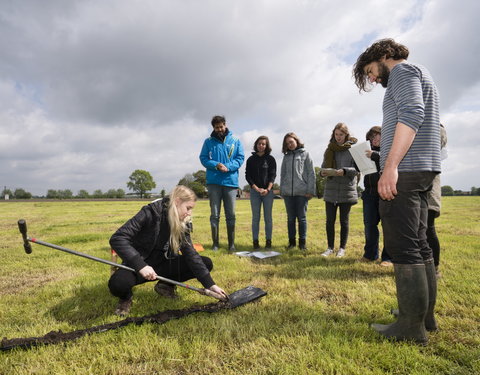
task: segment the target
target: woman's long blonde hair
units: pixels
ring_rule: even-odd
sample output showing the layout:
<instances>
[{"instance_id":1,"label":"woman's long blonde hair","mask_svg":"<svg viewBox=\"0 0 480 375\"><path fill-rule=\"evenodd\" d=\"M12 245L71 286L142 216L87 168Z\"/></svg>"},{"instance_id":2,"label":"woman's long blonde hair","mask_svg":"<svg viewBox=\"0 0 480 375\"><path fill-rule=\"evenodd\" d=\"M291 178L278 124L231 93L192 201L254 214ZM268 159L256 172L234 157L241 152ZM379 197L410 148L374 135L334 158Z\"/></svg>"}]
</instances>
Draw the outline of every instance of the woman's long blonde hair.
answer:
<instances>
[{"instance_id":1,"label":"woman's long blonde hair","mask_svg":"<svg viewBox=\"0 0 480 375\"><path fill-rule=\"evenodd\" d=\"M197 199L196 194L189 188L183 185L177 185L173 190L170 195L170 199L168 209L168 220L170 228L170 246L172 251L177 255L181 244L185 238L185 234L188 230L187 225L187 221L180 220L177 209L176 202L178 200L182 203L189 201L195 202Z\"/></svg>"}]
</instances>

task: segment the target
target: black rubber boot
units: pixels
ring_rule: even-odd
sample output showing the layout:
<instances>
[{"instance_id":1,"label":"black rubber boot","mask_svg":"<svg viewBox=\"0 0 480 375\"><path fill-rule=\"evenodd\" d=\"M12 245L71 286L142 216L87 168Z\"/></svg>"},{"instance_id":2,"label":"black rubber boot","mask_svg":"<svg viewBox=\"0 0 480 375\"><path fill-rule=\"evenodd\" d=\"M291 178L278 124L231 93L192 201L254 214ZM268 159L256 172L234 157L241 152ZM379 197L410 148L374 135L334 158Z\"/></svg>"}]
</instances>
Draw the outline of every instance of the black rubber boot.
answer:
<instances>
[{"instance_id":1,"label":"black rubber boot","mask_svg":"<svg viewBox=\"0 0 480 375\"><path fill-rule=\"evenodd\" d=\"M267 239L266 242L265 249L271 249L272 245L271 239Z\"/></svg>"},{"instance_id":2,"label":"black rubber boot","mask_svg":"<svg viewBox=\"0 0 480 375\"><path fill-rule=\"evenodd\" d=\"M437 281L436 270L433 258L424 262L426 271L428 290L428 307L425 318L425 327L427 331L434 331L438 330L438 326L434 314L434 310L436 302L437 292Z\"/></svg>"},{"instance_id":3,"label":"black rubber boot","mask_svg":"<svg viewBox=\"0 0 480 375\"><path fill-rule=\"evenodd\" d=\"M421 264L394 264L395 279L397 292L397 298L399 309L399 313L397 321L391 324L386 325L378 324L372 324L372 328L387 338L391 338L397 340L410 340L425 346L428 341L424 321L428 306L428 291L427 278L424 263Z\"/></svg>"},{"instance_id":4,"label":"black rubber boot","mask_svg":"<svg viewBox=\"0 0 480 375\"><path fill-rule=\"evenodd\" d=\"M427 281L429 294L428 304L428 308L425 317L425 327L427 331L434 331L438 330L438 326L435 319L434 312L434 308L436 303L437 287L437 282L435 272L435 265L432 270L433 259L425 262ZM391 314L398 318L399 313L399 309L392 309Z\"/></svg>"},{"instance_id":5,"label":"black rubber boot","mask_svg":"<svg viewBox=\"0 0 480 375\"><path fill-rule=\"evenodd\" d=\"M287 248L289 250L294 249L296 245L296 240L294 237L293 239L289 239L289 244Z\"/></svg>"},{"instance_id":6,"label":"black rubber boot","mask_svg":"<svg viewBox=\"0 0 480 375\"><path fill-rule=\"evenodd\" d=\"M299 239L299 246L300 250L306 251L307 250L306 245L306 239Z\"/></svg>"},{"instance_id":7,"label":"black rubber boot","mask_svg":"<svg viewBox=\"0 0 480 375\"><path fill-rule=\"evenodd\" d=\"M254 240L253 243L253 249L257 250L258 249L260 248L259 242L258 240Z\"/></svg>"},{"instance_id":8,"label":"black rubber boot","mask_svg":"<svg viewBox=\"0 0 480 375\"><path fill-rule=\"evenodd\" d=\"M235 252L236 250L234 243L235 239L235 226L227 226L228 245L228 251L231 252Z\"/></svg>"},{"instance_id":9,"label":"black rubber boot","mask_svg":"<svg viewBox=\"0 0 480 375\"><path fill-rule=\"evenodd\" d=\"M218 251L219 247L219 237L218 226L211 226L212 240L212 250L214 251Z\"/></svg>"}]
</instances>

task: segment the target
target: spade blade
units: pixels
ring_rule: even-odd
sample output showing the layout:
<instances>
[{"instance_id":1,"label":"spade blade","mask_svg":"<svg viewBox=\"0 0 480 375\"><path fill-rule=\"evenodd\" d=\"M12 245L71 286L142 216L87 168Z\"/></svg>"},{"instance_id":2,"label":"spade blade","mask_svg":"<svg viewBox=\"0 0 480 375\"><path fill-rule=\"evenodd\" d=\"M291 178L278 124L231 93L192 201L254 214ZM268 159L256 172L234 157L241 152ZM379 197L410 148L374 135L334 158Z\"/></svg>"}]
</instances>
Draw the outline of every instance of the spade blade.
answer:
<instances>
[{"instance_id":1,"label":"spade blade","mask_svg":"<svg viewBox=\"0 0 480 375\"><path fill-rule=\"evenodd\" d=\"M248 287L238 290L229 295L229 300L225 307L232 309L250 302L265 296L268 293L259 288L252 286L248 286Z\"/></svg>"}]
</instances>

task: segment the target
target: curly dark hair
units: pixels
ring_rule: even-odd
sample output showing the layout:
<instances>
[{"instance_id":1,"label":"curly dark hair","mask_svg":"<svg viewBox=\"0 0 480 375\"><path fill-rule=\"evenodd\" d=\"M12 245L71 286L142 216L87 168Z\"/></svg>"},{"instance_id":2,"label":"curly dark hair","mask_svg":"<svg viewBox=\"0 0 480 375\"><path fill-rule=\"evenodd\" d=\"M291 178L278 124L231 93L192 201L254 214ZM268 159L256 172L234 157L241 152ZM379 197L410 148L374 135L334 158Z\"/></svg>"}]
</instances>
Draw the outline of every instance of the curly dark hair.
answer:
<instances>
[{"instance_id":1,"label":"curly dark hair","mask_svg":"<svg viewBox=\"0 0 480 375\"><path fill-rule=\"evenodd\" d=\"M356 86L358 87L360 92L363 91L367 92L371 88L368 84L368 76L366 75L364 70L366 65L376 61L380 61L382 57L395 59L393 60L407 59L409 55L409 51L407 47L394 41L393 39L387 38L376 41L361 54L354 65L352 75L354 78Z\"/></svg>"}]
</instances>

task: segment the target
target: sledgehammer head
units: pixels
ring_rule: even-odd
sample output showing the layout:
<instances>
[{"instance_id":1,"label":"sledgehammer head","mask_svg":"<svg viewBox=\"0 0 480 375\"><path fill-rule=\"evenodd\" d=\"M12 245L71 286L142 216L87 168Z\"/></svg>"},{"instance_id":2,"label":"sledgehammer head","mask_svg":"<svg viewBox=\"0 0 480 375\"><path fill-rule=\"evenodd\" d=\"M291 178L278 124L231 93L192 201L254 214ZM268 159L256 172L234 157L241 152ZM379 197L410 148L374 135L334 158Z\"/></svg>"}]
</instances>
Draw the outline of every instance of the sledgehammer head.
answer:
<instances>
[{"instance_id":1,"label":"sledgehammer head","mask_svg":"<svg viewBox=\"0 0 480 375\"><path fill-rule=\"evenodd\" d=\"M20 219L18 222L18 224L19 230L22 235L22 236L24 243L24 247L25 251L27 254L31 254L32 253L32 249L30 244L28 240L27 233L27 227L26 223L24 219Z\"/></svg>"}]
</instances>

